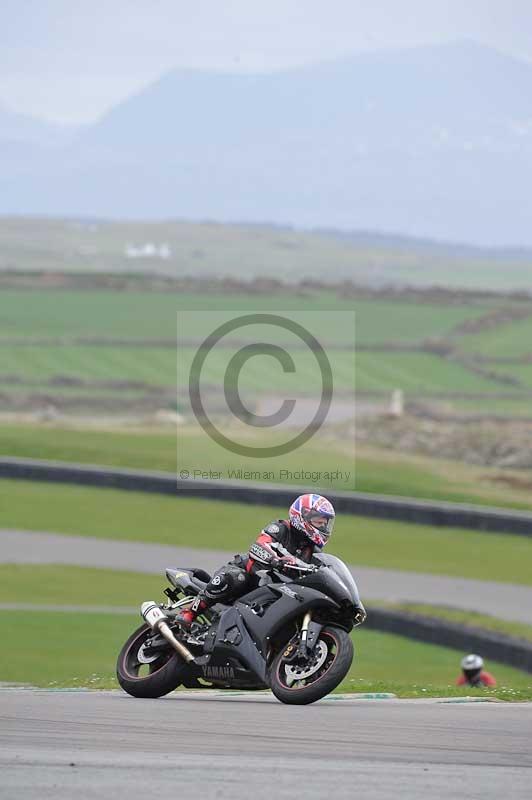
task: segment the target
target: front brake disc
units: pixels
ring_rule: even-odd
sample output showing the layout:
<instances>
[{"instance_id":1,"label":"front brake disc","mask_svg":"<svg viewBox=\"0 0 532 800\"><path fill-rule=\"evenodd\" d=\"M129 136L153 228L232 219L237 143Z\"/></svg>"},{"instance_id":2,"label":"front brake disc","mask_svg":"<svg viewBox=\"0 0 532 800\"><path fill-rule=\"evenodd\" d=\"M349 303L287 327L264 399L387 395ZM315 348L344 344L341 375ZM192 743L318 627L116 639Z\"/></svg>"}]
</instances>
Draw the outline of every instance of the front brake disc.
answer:
<instances>
[{"instance_id":1,"label":"front brake disc","mask_svg":"<svg viewBox=\"0 0 532 800\"><path fill-rule=\"evenodd\" d=\"M287 686L291 686L295 682L312 676L324 663L328 654L328 650L327 646L323 640L319 640L314 649L309 659L305 664L300 666L296 665L295 666L285 665L285 673Z\"/></svg>"}]
</instances>

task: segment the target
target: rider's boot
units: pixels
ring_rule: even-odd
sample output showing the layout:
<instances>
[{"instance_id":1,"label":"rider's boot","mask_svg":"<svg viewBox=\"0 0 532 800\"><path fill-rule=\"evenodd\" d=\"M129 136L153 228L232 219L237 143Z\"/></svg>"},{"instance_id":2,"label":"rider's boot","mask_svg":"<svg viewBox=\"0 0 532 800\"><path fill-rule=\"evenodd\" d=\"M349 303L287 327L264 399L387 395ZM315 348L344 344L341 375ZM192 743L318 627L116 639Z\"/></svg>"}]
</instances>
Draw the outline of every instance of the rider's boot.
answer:
<instances>
[{"instance_id":1,"label":"rider's boot","mask_svg":"<svg viewBox=\"0 0 532 800\"><path fill-rule=\"evenodd\" d=\"M205 600L198 596L189 608L182 610L176 618L176 622L180 624L185 630L189 630L199 614L209 606Z\"/></svg>"}]
</instances>

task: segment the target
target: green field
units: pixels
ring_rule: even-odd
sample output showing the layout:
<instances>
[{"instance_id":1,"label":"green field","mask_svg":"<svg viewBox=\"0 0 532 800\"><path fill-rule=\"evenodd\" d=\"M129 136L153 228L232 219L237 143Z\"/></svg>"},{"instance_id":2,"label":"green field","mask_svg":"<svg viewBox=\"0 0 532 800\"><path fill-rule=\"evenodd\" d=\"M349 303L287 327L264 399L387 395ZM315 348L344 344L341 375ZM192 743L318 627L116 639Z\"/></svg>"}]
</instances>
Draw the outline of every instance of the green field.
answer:
<instances>
[{"instance_id":1,"label":"green field","mask_svg":"<svg viewBox=\"0 0 532 800\"><path fill-rule=\"evenodd\" d=\"M37 380L71 377L91 381L141 381L160 386L175 386L176 354L173 349L155 348L76 346L65 345L60 347L18 346L9 348L0 346L0 369L3 374Z\"/></svg>"},{"instance_id":2,"label":"green field","mask_svg":"<svg viewBox=\"0 0 532 800\"><path fill-rule=\"evenodd\" d=\"M501 391L501 384L478 375L456 362L423 353L381 353L357 352L355 358L352 353L329 351L328 355L331 365L336 389L348 389L355 385L357 391L390 392L396 388L402 388L407 394L437 396L441 393L492 393ZM256 391L268 390L280 383L279 364L266 356L258 356L242 370L240 381L244 387ZM282 376L282 388L292 397L302 386L306 394L315 394L321 390L321 382L316 370L316 362L312 354L303 353L297 355L297 374ZM224 374L232 352L227 348L219 348L210 360L206 360L202 378L208 383L222 385ZM186 382L196 350L189 348L180 348L178 358L178 385L186 386ZM136 352L139 359L139 371L144 367L140 359L148 360L154 352L154 363L162 357L157 350L146 353Z\"/></svg>"},{"instance_id":3,"label":"green field","mask_svg":"<svg viewBox=\"0 0 532 800\"><path fill-rule=\"evenodd\" d=\"M175 386L177 366L182 385L195 349L177 347L177 322L179 311L210 310L208 316L185 314L181 335L200 341L223 317L216 312L246 312L251 310L312 312L318 321L323 314L324 325L317 325L324 343L342 342L361 346L418 342L422 339L446 336L458 323L481 316L489 307L488 302L456 306L425 303L343 299L334 292L318 291L307 297L289 294L257 296L141 292L72 291L50 290L43 292L4 290L0 298L0 375L37 381L71 377L88 381L140 381L156 386ZM399 385L407 391L431 393L441 391L481 392L499 389L496 383L479 377L460 366L429 354L360 352L356 365L356 381L358 390L387 391ZM279 381L279 365L271 358L258 356L245 370L242 379L245 386L256 391L268 389ZM283 376L283 387L289 391L296 387L310 393L317 389L315 358L304 352L297 355L297 376ZM353 353L327 350L338 389L353 386ZM205 381L221 383L230 350L220 348L206 364ZM339 311L355 311L355 330L346 329L346 322ZM156 346L163 339L167 347ZM2 338L10 345L2 346ZM101 340L97 346L90 341Z\"/></svg>"},{"instance_id":4,"label":"green field","mask_svg":"<svg viewBox=\"0 0 532 800\"><path fill-rule=\"evenodd\" d=\"M521 386L529 390L532 390L532 363L521 364L500 364L499 370L505 374L517 379L520 382ZM530 411L532 414L532 398L531 396L529 406ZM532 344L531 346L531 354L532 352Z\"/></svg>"},{"instance_id":5,"label":"green field","mask_svg":"<svg viewBox=\"0 0 532 800\"><path fill-rule=\"evenodd\" d=\"M275 294L223 294L144 291L62 290L52 288L42 291L3 289L0 298L0 338L16 338L20 340L58 337L68 340L85 337L155 340L160 339L176 340L177 316L180 311L210 311L214 326L221 318L215 312L292 311L311 312L330 311L356 311L356 336L358 344L376 344L386 342L417 342L422 337L432 338L447 335L457 325L467 320L478 318L493 306L494 301L471 301L463 305L421 303L405 300L346 299L334 291L319 290L308 293L286 292ZM346 337L341 320L324 333L324 341L340 341ZM186 317L188 324L193 324L187 334L192 338L204 335L206 323L200 319L195 323Z\"/></svg>"},{"instance_id":6,"label":"green field","mask_svg":"<svg viewBox=\"0 0 532 800\"><path fill-rule=\"evenodd\" d=\"M15 682L47 687L62 687L116 688L115 667L117 655L123 643L140 621L137 617L107 615L88 613L38 612L30 615L26 612L0 612L0 637L10 643L9 656L3 659L0 668L0 681ZM460 696L478 693L482 696L497 696L509 700L532 699L532 676L502 665L491 665L499 684L497 690L465 690L454 686L462 654L451 649L417 643L392 635L359 629L354 635L356 656L353 667L337 690L341 692L391 691L401 696ZM35 657L35 641L39 641L39 658Z\"/></svg>"},{"instance_id":7,"label":"green field","mask_svg":"<svg viewBox=\"0 0 532 800\"><path fill-rule=\"evenodd\" d=\"M488 399L490 393L499 392L505 388L494 380L483 377L469 370L458 362L425 353L377 353L359 352L356 357L356 386L358 390L382 392L400 388L410 396L437 395L442 392L447 393L486 393Z\"/></svg>"},{"instance_id":8,"label":"green field","mask_svg":"<svg viewBox=\"0 0 532 800\"><path fill-rule=\"evenodd\" d=\"M375 298L343 296L341 289L285 289L277 293L151 291L54 288L53 282L42 291L4 288L0 295L0 375L5 402L14 408L25 394L35 406L44 392L47 402L70 400L88 408L92 398L126 398L131 407L136 397L145 404L150 391L152 408L175 406L174 386L186 387L191 360L198 344L226 315L257 311L292 312L318 336L331 360L336 391L351 388L383 396L400 387L409 401L423 397L460 403L473 396L478 411L496 395L503 413L511 413L511 405L504 407L504 395L526 407L532 395L530 366L516 364L480 363L480 373L459 358L477 352L490 356L517 357L527 352L531 320L511 322L512 315L532 307L527 301L463 296L437 302L430 296L416 300L406 294ZM315 395L320 383L313 355L304 351L295 353L296 374L282 374L278 362L269 356L255 356L241 372L241 386L255 395L268 391ZM234 343L225 343L207 358L203 381L219 390ZM486 315L504 309L509 318L480 333L470 335L462 325L473 323ZM436 341L444 344L441 352L401 352L398 347L424 348ZM269 328L267 341L278 341L291 345L290 335ZM134 386L120 387L117 382L136 382L139 395L130 394ZM82 382L76 393L68 390L68 380ZM355 325L340 312L355 312ZM178 346L178 331L187 346ZM505 378L516 379L516 384L505 382Z\"/></svg>"},{"instance_id":9,"label":"green field","mask_svg":"<svg viewBox=\"0 0 532 800\"><path fill-rule=\"evenodd\" d=\"M284 516L287 509L183 498L176 498L129 492L1 480L0 527L105 538L217 549L232 552L246 551L259 530L270 521ZM349 563L384 568L532 585L530 566L532 555L532 541L525 537L491 534L386 521L341 515L336 524L331 550Z\"/></svg>"},{"instance_id":10,"label":"green field","mask_svg":"<svg viewBox=\"0 0 532 800\"><path fill-rule=\"evenodd\" d=\"M496 328L490 331L485 331L480 334L472 334L464 336L461 340L461 346L464 351L478 353L493 358L520 357L532 354L532 317L527 319L515 321Z\"/></svg>"},{"instance_id":11,"label":"green field","mask_svg":"<svg viewBox=\"0 0 532 800\"><path fill-rule=\"evenodd\" d=\"M180 428L164 432L145 429L108 430L89 427L84 429L59 427L52 425L0 425L0 456L24 457L167 471L175 474L178 460L180 467L224 470L224 476L228 477L228 470L241 466L245 460L221 449L194 429ZM526 472L476 467L449 461L400 454L357 445L355 465L354 482L334 481L322 488L354 489L358 491L528 509L532 509L532 501L528 485L530 479ZM326 448L322 449L312 440L302 450L279 459L265 459L264 468L313 469L318 465L332 464L335 468L353 470L353 445L341 438L326 441ZM501 477L514 479L522 484L522 489L510 489L505 481L499 482ZM243 441L264 445L263 440L243 436ZM296 477L294 484L307 485L308 481ZM250 463L252 470L258 466Z\"/></svg>"},{"instance_id":12,"label":"green field","mask_svg":"<svg viewBox=\"0 0 532 800\"><path fill-rule=\"evenodd\" d=\"M132 347L75 345L2 347L0 342L0 374L39 381L73 377L85 381L125 381L144 382L156 387L175 387L176 375L183 388L196 350L191 348ZM437 395L441 392L452 393L495 393L509 389L494 381L477 375L458 363L423 353L358 353L355 358L352 353L328 351L336 389L356 387L359 391L387 392L399 388L416 395ZM246 389L259 392L279 386L280 368L278 362L267 356L257 355L242 371L240 381ZM282 387L286 392L312 394L321 389L321 379L316 370L316 359L309 353L297 354L297 375L282 375ZM221 387L228 362L233 352L227 348L219 348L206 363L201 379ZM531 367L506 366L500 372L525 376L530 389ZM48 391L57 390L49 384Z\"/></svg>"}]
</instances>

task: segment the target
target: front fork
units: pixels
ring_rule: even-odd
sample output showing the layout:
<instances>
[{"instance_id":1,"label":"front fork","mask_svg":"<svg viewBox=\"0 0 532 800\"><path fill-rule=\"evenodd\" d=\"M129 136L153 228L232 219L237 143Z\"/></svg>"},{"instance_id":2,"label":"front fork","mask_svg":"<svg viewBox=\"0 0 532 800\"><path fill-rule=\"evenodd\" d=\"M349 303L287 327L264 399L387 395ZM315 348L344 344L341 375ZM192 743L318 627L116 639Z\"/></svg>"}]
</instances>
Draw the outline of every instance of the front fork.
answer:
<instances>
[{"instance_id":1,"label":"front fork","mask_svg":"<svg viewBox=\"0 0 532 800\"><path fill-rule=\"evenodd\" d=\"M311 623L312 619L312 614L309 609L304 616L303 621L300 632L300 648L303 647L306 655L307 642L309 627Z\"/></svg>"},{"instance_id":2,"label":"front fork","mask_svg":"<svg viewBox=\"0 0 532 800\"><path fill-rule=\"evenodd\" d=\"M287 646L283 654L283 659L288 662L299 660L306 660L313 649L318 639L321 630L323 626L312 621L312 613L310 610L305 613L299 633Z\"/></svg>"}]
</instances>

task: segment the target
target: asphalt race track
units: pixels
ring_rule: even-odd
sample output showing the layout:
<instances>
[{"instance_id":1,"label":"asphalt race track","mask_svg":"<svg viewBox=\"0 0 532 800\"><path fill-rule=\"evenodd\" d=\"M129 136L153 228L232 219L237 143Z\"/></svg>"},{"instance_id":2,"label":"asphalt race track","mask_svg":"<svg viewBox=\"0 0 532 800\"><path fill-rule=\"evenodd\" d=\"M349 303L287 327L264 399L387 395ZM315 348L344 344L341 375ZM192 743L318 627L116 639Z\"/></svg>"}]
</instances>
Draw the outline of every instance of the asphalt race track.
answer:
<instances>
[{"instance_id":1,"label":"asphalt race track","mask_svg":"<svg viewBox=\"0 0 532 800\"><path fill-rule=\"evenodd\" d=\"M233 552L173 547L163 545L36 532L0 530L0 563L64 564L127 570L160 574L164 582L164 567L198 566L208 570L214 570L233 556ZM503 619L532 624L532 587L508 584L357 566L351 565L363 601L379 600L393 602L399 601L428 602L484 613L496 604L497 616Z\"/></svg>"},{"instance_id":2,"label":"asphalt race track","mask_svg":"<svg viewBox=\"0 0 532 800\"><path fill-rule=\"evenodd\" d=\"M26 800L30 798L62 800L156 797L246 799L351 797L387 800L402 798L424 800L530 798L532 783L532 704L471 703L395 700L328 700L306 707L283 706L270 696L177 694L158 700L136 700L120 692L61 692L0 689L0 800Z\"/></svg>"}]
</instances>

